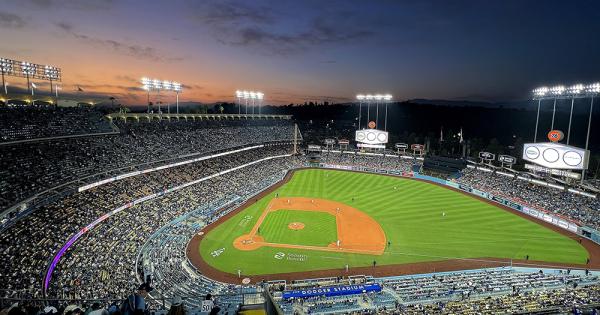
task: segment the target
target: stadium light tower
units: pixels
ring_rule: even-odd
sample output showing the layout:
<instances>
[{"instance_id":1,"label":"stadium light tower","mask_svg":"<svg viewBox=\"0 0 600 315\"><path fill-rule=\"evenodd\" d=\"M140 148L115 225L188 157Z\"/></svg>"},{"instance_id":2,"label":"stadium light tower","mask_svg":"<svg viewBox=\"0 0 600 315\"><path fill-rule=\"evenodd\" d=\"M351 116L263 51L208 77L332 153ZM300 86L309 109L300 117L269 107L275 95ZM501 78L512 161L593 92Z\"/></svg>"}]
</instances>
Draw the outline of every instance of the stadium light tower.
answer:
<instances>
[{"instance_id":1,"label":"stadium light tower","mask_svg":"<svg viewBox=\"0 0 600 315\"><path fill-rule=\"evenodd\" d=\"M571 99L571 107L569 121L569 125L567 133L567 144L569 144L570 138L570 133L572 122L572 118L575 98L590 98L590 110L588 120L588 127L586 137L585 150L588 150L589 146L589 138L590 134L594 100L600 93L600 83L596 82L588 85L580 84L573 85L568 88L562 85L551 87L543 87L533 90L534 100L538 99L538 112L536 122L536 134L534 137L534 142L536 142L537 131L539 118L540 104L542 100L550 99L554 99L552 122L551 129L554 129L554 124L557 99ZM583 183L586 169L582 170L581 180Z\"/></svg>"},{"instance_id":2,"label":"stadium light tower","mask_svg":"<svg viewBox=\"0 0 600 315\"><path fill-rule=\"evenodd\" d=\"M30 77L34 75L37 71L37 66L38 65L27 62L22 61L21 65L21 69L23 74L27 79L27 83L28 87L33 94L33 87L31 86Z\"/></svg>"},{"instance_id":3,"label":"stadium light tower","mask_svg":"<svg viewBox=\"0 0 600 315\"><path fill-rule=\"evenodd\" d=\"M244 113L248 114L248 110L249 102L252 107L252 114L255 114L255 108L258 103L258 114L261 115L261 108L264 98L264 93L255 91L237 90L235 93L235 97L237 98L238 106L238 114L241 114L241 101L243 98L246 108Z\"/></svg>"},{"instance_id":4,"label":"stadium light tower","mask_svg":"<svg viewBox=\"0 0 600 315\"><path fill-rule=\"evenodd\" d=\"M142 88L147 92L148 112L150 112L150 91L152 90L157 91L157 95L159 108L159 113L161 112L161 108L160 93L161 90L170 91L174 91L176 94L176 109L178 115L179 111L178 107L179 103L179 94L182 90L182 84L178 82L165 80L154 79L150 79L146 77L141 78ZM168 111L170 114L170 106L168 103Z\"/></svg>"},{"instance_id":5,"label":"stadium light tower","mask_svg":"<svg viewBox=\"0 0 600 315\"><path fill-rule=\"evenodd\" d=\"M359 94L355 97L359 102L359 121L358 128L361 129L362 113L362 102L366 103L367 109L367 126L370 121L370 107L371 103L375 103L376 107L376 112L375 123L378 128L379 124L379 104L381 103L385 105L384 130L388 131L387 130L387 124L388 104L393 98L391 94Z\"/></svg>"},{"instance_id":6,"label":"stadium light tower","mask_svg":"<svg viewBox=\"0 0 600 315\"><path fill-rule=\"evenodd\" d=\"M7 87L5 79L5 74L12 74L13 70L13 64L12 60L6 59L4 58L0 58L0 69L2 77L2 83L4 92L7 96Z\"/></svg>"},{"instance_id":7,"label":"stadium light tower","mask_svg":"<svg viewBox=\"0 0 600 315\"><path fill-rule=\"evenodd\" d=\"M356 97L356 98L359 102L359 110L358 125L358 129L362 128L361 127L361 123L362 109L362 104L365 99L365 95L359 94Z\"/></svg>"},{"instance_id":8,"label":"stadium light tower","mask_svg":"<svg viewBox=\"0 0 600 315\"><path fill-rule=\"evenodd\" d=\"M178 115L179 113L179 93L183 92L182 91L182 87L181 83L177 82L172 82L172 87L176 94L176 111Z\"/></svg>"}]
</instances>

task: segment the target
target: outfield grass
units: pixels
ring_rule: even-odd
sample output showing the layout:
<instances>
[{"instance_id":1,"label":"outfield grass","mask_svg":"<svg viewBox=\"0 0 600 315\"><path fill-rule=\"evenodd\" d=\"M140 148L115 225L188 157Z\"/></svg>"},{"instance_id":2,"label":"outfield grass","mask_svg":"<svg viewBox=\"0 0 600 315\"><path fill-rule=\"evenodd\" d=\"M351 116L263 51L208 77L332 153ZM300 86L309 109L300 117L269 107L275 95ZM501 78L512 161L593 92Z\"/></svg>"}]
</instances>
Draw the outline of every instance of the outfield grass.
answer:
<instances>
[{"instance_id":1,"label":"outfield grass","mask_svg":"<svg viewBox=\"0 0 600 315\"><path fill-rule=\"evenodd\" d=\"M287 210L277 210L277 211L269 213L260 227L260 231L259 235L263 237L266 242L274 243L304 245L319 246L325 246L336 241L337 237L336 219L333 215L322 212L314 212ZM302 230L289 230L288 225L293 222L300 222L306 225Z\"/></svg>"},{"instance_id":2,"label":"outfield grass","mask_svg":"<svg viewBox=\"0 0 600 315\"><path fill-rule=\"evenodd\" d=\"M451 258L468 258L489 257L522 259L528 254L530 260L563 263L585 263L589 254L578 242L531 221L474 198L446 188L416 180L370 174L316 169L297 171L289 182L209 232L201 242L199 250L204 260L214 267L225 272L234 273L240 268L244 274L252 275L339 268L348 264L352 267L371 265L374 259L378 265L395 264L445 260ZM381 256L263 247L253 251L241 251L234 248L232 244L234 239L249 232L268 203L277 193L282 197L305 197L329 199L347 204L366 213L379 222L391 244ZM306 232L312 231L308 240L302 237L295 239L293 234L301 231L290 231L287 226L291 221L285 216L294 216L293 211L285 211L280 215L271 212L266 231L260 228L265 237L283 242L313 242L322 241L319 245L329 242L330 233L322 232L327 228L307 229ZM306 255L307 259L300 261L273 258L277 252ZM220 256L212 257L209 253L220 248L226 248ZM285 232L277 231L280 226Z\"/></svg>"}]
</instances>

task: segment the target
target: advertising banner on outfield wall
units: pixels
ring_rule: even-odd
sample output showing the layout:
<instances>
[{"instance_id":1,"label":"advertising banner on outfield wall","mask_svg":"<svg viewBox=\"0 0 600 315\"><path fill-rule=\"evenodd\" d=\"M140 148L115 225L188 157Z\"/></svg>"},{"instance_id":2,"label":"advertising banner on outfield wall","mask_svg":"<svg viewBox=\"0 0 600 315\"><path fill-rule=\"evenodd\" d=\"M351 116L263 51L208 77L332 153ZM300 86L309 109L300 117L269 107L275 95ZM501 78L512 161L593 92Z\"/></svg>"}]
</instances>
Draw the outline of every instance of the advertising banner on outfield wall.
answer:
<instances>
[{"instance_id":1,"label":"advertising banner on outfield wall","mask_svg":"<svg viewBox=\"0 0 600 315\"><path fill-rule=\"evenodd\" d=\"M545 221L552 224L571 231L576 233L578 230L578 225L561 218L555 216L526 206L522 206L522 211L527 214L531 216Z\"/></svg>"}]
</instances>

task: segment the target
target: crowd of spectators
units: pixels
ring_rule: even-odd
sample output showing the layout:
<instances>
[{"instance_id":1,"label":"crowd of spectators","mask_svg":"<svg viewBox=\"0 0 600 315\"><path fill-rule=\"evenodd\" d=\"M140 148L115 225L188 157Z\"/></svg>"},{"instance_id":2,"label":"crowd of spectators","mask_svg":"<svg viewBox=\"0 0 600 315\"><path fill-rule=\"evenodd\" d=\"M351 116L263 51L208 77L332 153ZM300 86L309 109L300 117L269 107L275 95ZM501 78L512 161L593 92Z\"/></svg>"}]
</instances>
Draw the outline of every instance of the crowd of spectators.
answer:
<instances>
[{"instance_id":1,"label":"crowd of spectators","mask_svg":"<svg viewBox=\"0 0 600 315\"><path fill-rule=\"evenodd\" d=\"M357 166L371 169L388 170L403 172L411 172L413 169L413 165L419 165L423 163L417 160L401 158L397 154L377 155L367 155L361 154L332 152L328 151L323 151L320 157L320 163L345 166Z\"/></svg>"},{"instance_id":2,"label":"crowd of spectators","mask_svg":"<svg viewBox=\"0 0 600 315\"><path fill-rule=\"evenodd\" d=\"M548 187L532 184L518 179L467 168L463 171L463 175L456 181L458 182L495 195L501 196L519 203L532 206L534 208L548 211L579 222L600 231L600 201L596 198L587 197Z\"/></svg>"},{"instance_id":3,"label":"crowd of spectators","mask_svg":"<svg viewBox=\"0 0 600 315\"><path fill-rule=\"evenodd\" d=\"M278 292L274 295L285 314L325 314L333 312L364 314L488 314L541 311L545 309L558 307L570 311L574 308L595 308L600 302L600 277L584 272L573 273L567 270L550 273L539 271L523 271L504 268L469 272L456 272L438 275L405 276L394 278L375 279L384 289L380 292L374 292L338 297L325 297L321 296L284 300ZM304 286L299 287L288 285L285 290L310 289Z\"/></svg>"},{"instance_id":4,"label":"crowd of spectators","mask_svg":"<svg viewBox=\"0 0 600 315\"><path fill-rule=\"evenodd\" d=\"M104 119L102 114L98 111L90 108L74 108L40 105L38 106L0 106L0 142L7 142L52 137L69 136L87 134L112 132L113 130L108 121Z\"/></svg>"},{"instance_id":5,"label":"crowd of spectators","mask_svg":"<svg viewBox=\"0 0 600 315\"><path fill-rule=\"evenodd\" d=\"M292 147L284 145L265 147L137 176L117 181L66 197L60 201L39 209L0 234L0 246L3 250L0 260L0 281L3 285L3 296L39 297L42 280L50 260L71 236L102 215L133 200L197 179L268 156L290 153ZM180 206L166 206L159 211L142 212L136 211L158 201L149 201L121 212L116 217L130 215L140 220L125 218L121 220L111 218L97 228L91 231L74 246L61 261L54 276L59 281L52 281L51 294L65 297L114 298L120 297L131 288L134 272L130 256L149 234L158 227L153 223L163 223L205 201L209 198L222 198L236 191L208 184L221 183L221 179L211 179L183 190L191 193L186 197L178 193L167 194L161 199L165 204L172 203ZM104 242L94 242L94 236L101 238ZM177 202L188 202L187 208ZM109 254L99 261L100 255ZM99 268L86 268L98 264ZM249 167L240 170L253 169ZM248 181L241 181L239 185Z\"/></svg>"},{"instance_id":6,"label":"crowd of spectators","mask_svg":"<svg viewBox=\"0 0 600 315\"><path fill-rule=\"evenodd\" d=\"M120 130L120 134L63 139L58 139L24 143L2 145L2 155L0 159L0 209L4 209L45 190L67 182L78 180L97 173L107 173L115 169L127 170L134 167L143 168L142 164L170 159L192 156L225 149L260 143L293 139L293 126L291 122L283 120L229 121L172 120L157 122L116 122Z\"/></svg>"}]
</instances>

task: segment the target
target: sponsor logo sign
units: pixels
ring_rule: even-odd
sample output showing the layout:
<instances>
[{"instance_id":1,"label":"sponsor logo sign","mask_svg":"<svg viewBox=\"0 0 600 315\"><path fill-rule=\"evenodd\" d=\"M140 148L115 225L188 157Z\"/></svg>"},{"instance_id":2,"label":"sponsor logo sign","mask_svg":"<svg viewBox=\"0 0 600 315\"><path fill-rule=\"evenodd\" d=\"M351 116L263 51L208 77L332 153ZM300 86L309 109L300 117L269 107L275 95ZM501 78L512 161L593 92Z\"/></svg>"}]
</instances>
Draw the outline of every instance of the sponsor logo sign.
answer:
<instances>
[{"instance_id":1,"label":"sponsor logo sign","mask_svg":"<svg viewBox=\"0 0 600 315\"><path fill-rule=\"evenodd\" d=\"M541 172L558 176L566 177L575 179L579 179L581 178L581 174L563 170L559 169L551 169L546 167L530 164L525 164L525 169L527 169L538 172Z\"/></svg>"},{"instance_id":2,"label":"sponsor logo sign","mask_svg":"<svg viewBox=\"0 0 600 315\"><path fill-rule=\"evenodd\" d=\"M355 133L355 140L361 143L373 145L380 144L386 144L388 141L388 132L380 130L374 129L365 129L361 130L357 130Z\"/></svg>"},{"instance_id":3,"label":"sponsor logo sign","mask_svg":"<svg viewBox=\"0 0 600 315\"><path fill-rule=\"evenodd\" d=\"M588 169L589 151L579 148L558 143L550 142L545 143L530 143L524 144L523 155L524 160L552 169L568 169L579 170Z\"/></svg>"},{"instance_id":4,"label":"sponsor logo sign","mask_svg":"<svg viewBox=\"0 0 600 315\"><path fill-rule=\"evenodd\" d=\"M411 144L411 150L416 151L424 151L424 145L420 144Z\"/></svg>"},{"instance_id":5,"label":"sponsor logo sign","mask_svg":"<svg viewBox=\"0 0 600 315\"><path fill-rule=\"evenodd\" d=\"M380 284L374 283L376 284L347 285L343 286L335 286L316 288L301 290L294 290L284 291L282 296L284 299L297 298L305 298L317 296L337 296L359 294L371 292L379 292L383 289Z\"/></svg>"},{"instance_id":6,"label":"sponsor logo sign","mask_svg":"<svg viewBox=\"0 0 600 315\"><path fill-rule=\"evenodd\" d=\"M511 164L515 164L516 162L516 158L511 156L505 155L499 155L498 157L498 161L502 163Z\"/></svg>"},{"instance_id":7,"label":"sponsor logo sign","mask_svg":"<svg viewBox=\"0 0 600 315\"><path fill-rule=\"evenodd\" d=\"M404 143L396 143L395 146L397 149L406 149L408 148L408 144Z\"/></svg>"},{"instance_id":8,"label":"sponsor logo sign","mask_svg":"<svg viewBox=\"0 0 600 315\"><path fill-rule=\"evenodd\" d=\"M479 158L484 160L491 161L495 159L495 154L488 152L479 152Z\"/></svg>"},{"instance_id":9,"label":"sponsor logo sign","mask_svg":"<svg viewBox=\"0 0 600 315\"><path fill-rule=\"evenodd\" d=\"M225 248L221 248L211 252L211 256L213 257L217 257L221 255L225 250Z\"/></svg>"},{"instance_id":10,"label":"sponsor logo sign","mask_svg":"<svg viewBox=\"0 0 600 315\"><path fill-rule=\"evenodd\" d=\"M551 130L547 135L548 139L552 142L557 142L563 139L564 138L564 134L562 131L558 130Z\"/></svg>"}]
</instances>

